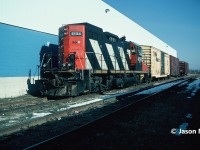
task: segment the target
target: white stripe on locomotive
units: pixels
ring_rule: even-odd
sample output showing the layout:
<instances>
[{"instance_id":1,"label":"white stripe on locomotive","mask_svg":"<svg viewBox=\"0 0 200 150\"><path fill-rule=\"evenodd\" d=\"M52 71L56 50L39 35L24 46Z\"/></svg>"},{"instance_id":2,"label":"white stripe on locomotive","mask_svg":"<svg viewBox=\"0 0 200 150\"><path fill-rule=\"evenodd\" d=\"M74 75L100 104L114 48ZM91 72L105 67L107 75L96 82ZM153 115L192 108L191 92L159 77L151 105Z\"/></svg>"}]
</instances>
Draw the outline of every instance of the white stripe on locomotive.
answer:
<instances>
[{"instance_id":1,"label":"white stripe on locomotive","mask_svg":"<svg viewBox=\"0 0 200 150\"><path fill-rule=\"evenodd\" d=\"M125 70L129 70L128 64L126 59L125 56L124 51L122 47L118 47L119 52L123 65Z\"/></svg>"},{"instance_id":2,"label":"white stripe on locomotive","mask_svg":"<svg viewBox=\"0 0 200 150\"><path fill-rule=\"evenodd\" d=\"M100 66L102 70L108 70L108 68L103 55L98 42L97 40L89 39L89 40L94 51L96 57L98 61L99 65Z\"/></svg>"},{"instance_id":3,"label":"white stripe on locomotive","mask_svg":"<svg viewBox=\"0 0 200 150\"><path fill-rule=\"evenodd\" d=\"M86 69L90 69L88 70L93 69L89 60L86 53L85 52L86 64Z\"/></svg>"},{"instance_id":4,"label":"white stripe on locomotive","mask_svg":"<svg viewBox=\"0 0 200 150\"><path fill-rule=\"evenodd\" d=\"M106 46L111 59L112 63L114 67L114 70L120 70L119 67L118 62L115 56L113 48L111 44L106 43Z\"/></svg>"}]
</instances>

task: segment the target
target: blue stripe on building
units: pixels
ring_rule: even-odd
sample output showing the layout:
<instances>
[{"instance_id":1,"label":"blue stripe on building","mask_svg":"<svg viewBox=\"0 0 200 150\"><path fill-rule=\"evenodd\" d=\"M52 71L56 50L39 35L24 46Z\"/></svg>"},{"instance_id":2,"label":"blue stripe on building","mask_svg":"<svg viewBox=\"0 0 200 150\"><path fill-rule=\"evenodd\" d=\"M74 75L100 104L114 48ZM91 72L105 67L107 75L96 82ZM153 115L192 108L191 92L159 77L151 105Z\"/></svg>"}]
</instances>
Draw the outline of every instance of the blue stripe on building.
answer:
<instances>
[{"instance_id":1,"label":"blue stripe on building","mask_svg":"<svg viewBox=\"0 0 200 150\"><path fill-rule=\"evenodd\" d=\"M18 77L27 76L28 74L29 69L31 69L33 73L36 69L36 65L39 65L39 56L40 50L42 46L49 42L53 44L57 44L58 42L57 35L46 33L28 29L10 25L2 23L0 23L0 77Z\"/></svg>"}]
</instances>

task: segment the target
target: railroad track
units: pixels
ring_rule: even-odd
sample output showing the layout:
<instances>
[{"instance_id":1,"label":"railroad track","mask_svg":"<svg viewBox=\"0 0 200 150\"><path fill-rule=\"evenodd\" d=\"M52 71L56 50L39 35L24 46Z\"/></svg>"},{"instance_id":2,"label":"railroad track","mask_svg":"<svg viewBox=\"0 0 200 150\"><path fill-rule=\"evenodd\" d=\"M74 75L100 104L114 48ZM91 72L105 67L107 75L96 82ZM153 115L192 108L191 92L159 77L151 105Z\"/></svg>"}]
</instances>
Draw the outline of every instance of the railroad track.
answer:
<instances>
[{"instance_id":1,"label":"railroad track","mask_svg":"<svg viewBox=\"0 0 200 150\"><path fill-rule=\"evenodd\" d=\"M17 110L26 108L30 106L35 105L41 104L47 102L47 99L43 98L38 99L40 98L36 99L24 100L17 101L7 102L4 102L0 103L0 114L10 112L16 111Z\"/></svg>"},{"instance_id":2,"label":"railroad track","mask_svg":"<svg viewBox=\"0 0 200 150\"><path fill-rule=\"evenodd\" d=\"M8 109L1 109L0 112L1 116L0 117L0 136L7 135L20 130L29 128L30 127L35 125L39 125L48 121L52 120L57 119L68 114L74 113L67 110L69 107L73 107L73 105L77 105L77 103L80 103L80 99L77 97L78 98L73 98L65 99L57 101L39 101L33 105L25 105L18 107L11 107ZM88 98L87 95L83 96L82 97L81 101L87 101ZM86 97L87 97L87 98L83 98Z\"/></svg>"},{"instance_id":3,"label":"railroad track","mask_svg":"<svg viewBox=\"0 0 200 150\"><path fill-rule=\"evenodd\" d=\"M151 88L154 84L157 86L164 84L163 82L167 82L166 81L164 81L161 83L151 83L147 85L141 85L139 86L140 88L137 86L132 89L130 88L124 89L119 92L119 90L114 90L100 97L99 95L93 94L94 97L88 100L88 97L91 97L91 93L89 96L84 95L79 97L66 99L57 101L48 101L49 105L45 104L46 102L44 104L40 104L39 107L35 105L25 107L25 112L23 115L19 112L20 118L17 123L11 119L14 112L14 117L15 115L16 110L10 111L11 120L6 121L6 120L1 119L0 123L7 125L5 127L0 127L0 137L11 134L18 131L27 129L31 127L36 125L40 125L49 121L56 120L60 120L62 116L63 117L64 117L76 114L92 108L92 109L100 106L101 107L105 105L107 105L107 103L112 103L118 101L117 96L118 98L122 95L127 95L127 96L145 89ZM177 80L182 80L180 79L169 80L168 82L173 82ZM8 123L10 124L8 125L5 124Z\"/></svg>"},{"instance_id":4,"label":"railroad track","mask_svg":"<svg viewBox=\"0 0 200 150\"><path fill-rule=\"evenodd\" d=\"M27 105L25 106L35 104L39 102L41 102L39 103L44 102L48 100L45 98L32 98L28 97L30 98L21 99L15 100L17 99L12 98L14 99L0 100L0 111L2 111L4 109L8 109L16 107L24 107L22 106Z\"/></svg>"},{"instance_id":5,"label":"railroad track","mask_svg":"<svg viewBox=\"0 0 200 150\"><path fill-rule=\"evenodd\" d=\"M37 100L39 99L31 100L27 101L33 104L25 105L27 103L25 100L19 101L14 101L5 103L5 107L2 102L2 108L4 108L8 106L12 106L11 107L4 109L0 109L1 118L0 125L0 136L4 136L23 129L27 129L32 126L39 125L51 120L55 120L65 116L68 116L78 112L86 110L90 108L96 107L99 105L103 105L110 100L112 103L112 99L118 96L135 92L142 90L146 88L150 88L155 83L151 83L148 85L140 85L139 87L135 87L131 90L131 88L124 89L119 91L120 90L114 90L101 97L99 95L93 94L92 95L93 98L88 98L92 96L91 95L87 96L85 95L73 98L70 98L57 101L47 101L45 98L41 101ZM137 89L135 88L140 88L142 89L132 90L135 89ZM21 106L22 103L26 103L25 104ZM14 104L18 104L15 107ZM170 81L168 82L174 82L172 81L174 80Z\"/></svg>"},{"instance_id":6,"label":"railroad track","mask_svg":"<svg viewBox=\"0 0 200 150\"><path fill-rule=\"evenodd\" d=\"M103 122L108 122L112 117L112 119L120 114L123 114L126 110L131 108L132 107L136 104L144 103L153 97L157 96L160 94L168 91L171 90L179 85L180 85L187 82L190 78L186 79L179 79L179 81L169 83L160 85L158 85L155 87L151 88L149 87L145 89L141 90L136 90L113 96L107 97L107 99L115 97L116 99L120 101L124 101L124 99L129 99L127 103L124 106L124 104L117 109L105 115L86 124L82 126L62 134L56 136L31 146L25 149L45 149L50 147L52 149L69 148L71 147L67 147L66 142L68 140L70 144L71 139L75 138L75 136L78 141L77 137L82 137L79 135L85 135L87 131L98 126L102 126L100 124ZM133 98L133 97L137 96L137 98ZM157 88L157 91L154 89ZM130 100L130 99L134 99L135 100ZM98 134L100 133L95 133Z\"/></svg>"}]
</instances>

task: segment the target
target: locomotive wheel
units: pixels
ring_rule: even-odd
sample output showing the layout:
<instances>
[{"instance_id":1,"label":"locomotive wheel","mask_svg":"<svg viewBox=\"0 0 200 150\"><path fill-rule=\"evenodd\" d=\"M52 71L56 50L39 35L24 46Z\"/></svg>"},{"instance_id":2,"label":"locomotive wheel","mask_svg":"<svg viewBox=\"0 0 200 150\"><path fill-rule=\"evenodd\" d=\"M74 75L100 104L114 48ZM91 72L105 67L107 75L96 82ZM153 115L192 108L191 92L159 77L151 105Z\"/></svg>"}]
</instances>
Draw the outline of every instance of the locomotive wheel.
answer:
<instances>
[{"instance_id":1,"label":"locomotive wheel","mask_svg":"<svg viewBox=\"0 0 200 150\"><path fill-rule=\"evenodd\" d=\"M95 89L95 93L102 94L103 94L104 91L106 91L106 86L100 84L96 84Z\"/></svg>"},{"instance_id":2,"label":"locomotive wheel","mask_svg":"<svg viewBox=\"0 0 200 150\"><path fill-rule=\"evenodd\" d=\"M123 80L120 84L119 88L123 88L124 87L124 83Z\"/></svg>"},{"instance_id":3,"label":"locomotive wheel","mask_svg":"<svg viewBox=\"0 0 200 150\"><path fill-rule=\"evenodd\" d=\"M95 87L95 93L100 93L101 90L99 89L101 89L99 84L98 83Z\"/></svg>"},{"instance_id":4,"label":"locomotive wheel","mask_svg":"<svg viewBox=\"0 0 200 150\"><path fill-rule=\"evenodd\" d=\"M119 83L120 82L118 86L118 88L123 88L124 87L124 83L123 79L119 79Z\"/></svg>"}]
</instances>

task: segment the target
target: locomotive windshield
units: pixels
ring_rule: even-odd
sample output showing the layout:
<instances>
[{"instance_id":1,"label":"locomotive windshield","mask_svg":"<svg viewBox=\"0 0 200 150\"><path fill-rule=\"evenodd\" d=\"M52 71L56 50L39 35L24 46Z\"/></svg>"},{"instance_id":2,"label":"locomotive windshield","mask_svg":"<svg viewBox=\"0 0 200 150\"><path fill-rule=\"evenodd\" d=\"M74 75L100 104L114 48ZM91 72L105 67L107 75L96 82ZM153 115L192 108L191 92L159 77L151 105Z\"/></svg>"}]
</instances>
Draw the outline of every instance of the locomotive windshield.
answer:
<instances>
[{"instance_id":1,"label":"locomotive windshield","mask_svg":"<svg viewBox=\"0 0 200 150\"><path fill-rule=\"evenodd\" d=\"M141 47L139 48L138 49L138 54L141 58L142 56L142 51Z\"/></svg>"},{"instance_id":2,"label":"locomotive windshield","mask_svg":"<svg viewBox=\"0 0 200 150\"><path fill-rule=\"evenodd\" d=\"M131 54L136 54L136 50L135 46L131 46Z\"/></svg>"}]
</instances>

